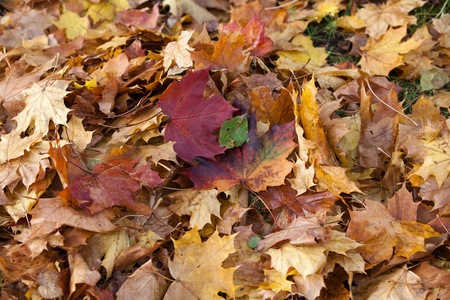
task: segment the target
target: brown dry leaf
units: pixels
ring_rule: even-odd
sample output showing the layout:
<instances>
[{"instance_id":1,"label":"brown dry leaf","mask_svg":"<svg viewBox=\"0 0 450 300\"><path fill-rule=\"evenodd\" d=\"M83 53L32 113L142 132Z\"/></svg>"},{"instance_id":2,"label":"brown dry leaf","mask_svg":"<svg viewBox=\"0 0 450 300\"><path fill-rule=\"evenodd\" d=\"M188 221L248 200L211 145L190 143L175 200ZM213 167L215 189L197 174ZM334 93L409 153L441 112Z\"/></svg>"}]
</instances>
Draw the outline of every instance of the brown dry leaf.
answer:
<instances>
[{"instance_id":1,"label":"brown dry leaf","mask_svg":"<svg viewBox=\"0 0 450 300\"><path fill-rule=\"evenodd\" d=\"M401 267L389 271L373 279L367 278L362 282L359 283L355 293L353 294L355 300L367 300L390 299L425 299L428 292L422 284L419 276L408 270L406 264Z\"/></svg>"},{"instance_id":2,"label":"brown dry leaf","mask_svg":"<svg viewBox=\"0 0 450 300\"><path fill-rule=\"evenodd\" d=\"M80 253L73 253L70 255L68 255L68 261L71 275L70 278L70 290L71 294L75 293L78 290L77 287L78 284L86 284L90 286L95 286L101 278L101 274L95 270L91 270L85 261Z\"/></svg>"},{"instance_id":3,"label":"brown dry leaf","mask_svg":"<svg viewBox=\"0 0 450 300\"><path fill-rule=\"evenodd\" d=\"M196 1L190 0L163 0L163 6L170 5L170 13L174 15L176 18L180 18L184 13L191 15L199 24L203 23L217 20L216 17L202 6L196 3Z\"/></svg>"},{"instance_id":4,"label":"brown dry leaf","mask_svg":"<svg viewBox=\"0 0 450 300\"><path fill-rule=\"evenodd\" d=\"M289 241L293 245L313 245L317 244L319 240L324 241L329 241L330 235L330 226L323 226L322 220L324 216L324 213L319 215L319 217L315 216L305 217L299 217L295 219L280 231L268 235L262 240L258 242L257 251L264 251L281 242Z\"/></svg>"},{"instance_id":5,"label":"brown dry leaf","mask_svg":"<svg viewBox=\"0 0 450 300\"><path fill-rule=\"evenodd\" d=\"M92 140L93 131L86 131L82 123L82 119L77 117L78 116L73 115L70 120L67 124L67 130L64 130L61 137L67 139L71 143L73 148L75 152L79 152L83 151L86 147Z\"/></svg>"},{"instance_id":6,"label":"brown dry leaf","mask_svg":"<svg viewBox=\"0 0 450 300\"><path fill-rule=\"evenodd\" d=\"M25 61L19 60L12 64L11 68L7 68L5 71L5 78L0 83L0 102L3 106L11 115L16 116L23 108L25 104L15 98L24 90L30 87L37 82L42 75L50 68L55 66L56 56L53 59L48 61L44 64L35 68L30 72L26 72L28 65Z\"/></svg>"},{"instance_id":7,"label":"brown dry leaf","mask_svg":"<svg viewBox=\"0 0 450 300\"><path fill-rule=\"evenodd\" d=\"M442 208L449 204L449 200L448 196L450 192L450 178L445 179L445 180L440 187L435 177L428 177L423 184L420 185L419 195L422 199L434 201L435 203L433 207L433 210Z\"/></svg>"},{"instance_id":8,"label":"brown dry leaf","mask_svg":"<svg viewBox=\"0 0 450 300\"><path fill-rule=\"evenodd\" d=\"M112 124L120 128L114 132L111 139L108 143L110 145L114 145L118 143L124 143L131 139L134 142L140 139L147 141L151 138L161 135L158 129L158 127L162 121L166 117L161 113L161 109L155 105L148 109L141 109L135 114L129 118L118 118L116 122Z\"/></svg>"},{"instance_id":9,"label":"brown dry leaf","mask_svg":"<svg viewBox=\"0 0 450 300\"><path fill-rule=\"evenodd\" d=\"M220 203L217 199L217 190L213 189L186 189L188 190L179 191L165 196L175 201L169 208L178 215L190 215L190 227L197 227L201 230L207 223L212 224L211 216L213 215L220 219Z\"/></svg>"},{"instance_id":10,"label":"brown dry leaf","mask_svg":"<svg viewBox=\"0 0 450 300\"><path fill-rule=\"evenodd\" d=\"M378 201L366 200L365 203L366 209L362 211L350 211L351 220L347 232L347 236L358 242L364 242L364 245L359 248L359 251L364 258L371 263L379 263L385 260L389 261L394 253L398 256L406 257L408 260L415 252L426 251L424 244L425 238L441 236L428 225L419 223L415 221L403 220L396 219L390 215L386 207Z\"/></svg>"},{"instance_id":11,"label":"brown dry leaf","mask_svg":"<svg viewBox=\"0 0 450 300\"><path fill-rule=\"evenodd\" d=\"M86 241L87 245L82 247L82 252L87 254L86 262L92 267L98 265L98 262L101 261L101 265L108 271L106 275L108 279L112 274L114 267L116 259L121 253L121 252L130 247L130 238L127 231L121 230L113 231L101 234L95 234Z\"/></svg>"},{"instance_id":12,"label":"brown dry leaf","mask_svg":"<svg viewBox=\"0 0 450 300\"><path fill-rule=\"evenodd\" d=\"M281 208L282 210L287 211L290 221L297 216L302 216L310 214L314 214L320 212L328 212L330 209L339 198L328 191L316 193L317 192L307 192L300 195L288 184L277 187L270 187L265 191L260 192L259 195L266 204L271 209Z\"/></svg>"},{"instance_id":13,"label":"brown dry leaf","mask_svg":"<svg viewBox=\"0 0 450 300\"><path fill-rule=\"evenodd\" d=\"M110 212L105 210L95 215L90 215L84 210L79 211L65 204L60 198L40 198L36 207L29 212L33 217L31 221L30 221L32 233L30 237L40 236L48 234L64 225L78 228L95 232L106 232L116 230L116 228L109 220Z\"/></svg>"},{"instance_id":14,"label":"brown dry leaf","mask_svg":"<svg viewBox=\"0 0 450 300\"><path fill-rule=\"evenodd\" d=\"M293 275L289 273L283 277L280 272L275 269L264 269L264 275L265 279L263 283L260 284L257 291L259 292L257 295L266 299L272 299L277 294L282 291L286 291L291 292L292 288L293 282L287 279L288 276ZM271 292L267 292L270 290Z\"/></svg>"},{"instance_id":15,"label":"brown dry leaf","mask_svg":"<svg viewBox=\"0 0 450 300\"><path fill-rule=\"evenodd\" d=\"M188 68L193 66L193 62L190 55L190 51L194 51L195 49L189 46L188 43L194 31L182 31L180 35L176 41L168 43L162 53L163 57L165 72L169 69L174 60L176 64L179 68Z\"/></svg>"},{"instance_id":16,"label":"brown dry leaf","mask_svg":"<svg viewBox=\"0 0 450 300\"><path fill-rule=\"evenodd\" d=\"M422 279L423 285L427 288L429 292L426 298L430 297L430 299L448 299L450 296L450 269L442 269L432 265L427 262L422 262L419 266L411 270L416 274Z\"/></svg>"},{"instance_id":17,"label":"brown dry leaf","mask_svg":"<svg viewBox=\"0 0 450 300\"><path fill-rule=\"evenodd\" d=\"M271 126L278 124L282 124L290 122L294 120L293 107L293 100L291 96L293 92L293 86L292 84L286 89L281 87L281 92L276 101L272 96L272 88L263 86L259 87L252 90L251 95L252 105L256 110L256 116L258 120L265 123L269 122Z\"/></svg>"},{"instance_id":18,"label":"brown dry leaf","mask_svg":"<svg viewBox=\"0 0 450 300\"><path fill-rule=\"evenodd\" d=\"M384 35L377 39L369 37L364 47L361 47L362 55L359 64L363 70L371 74L388 76L389 72L398 66L402 64L402 56L399 54L404 54L419 47L423 40L418 40L410 39L405 42L401 42L404 37L405 37L407 28L404 26L397 29L390 28Z\"/></svg>"},{"instance_id":19,"label":"brown dry leaf","mask_svg":"<svg viewBox=\"0 0 450 300\"><path fill-rule=\"evenodd\" d=\"M158 300L162 299L168 287L169 283L159 274L159 270L153 266L151 258L150 260L136 270L123 284L119 290L116 295L118 300L133 299L139 299Z\"/></svg>"},{"instance_id":20,"label":"brown dry leaf","mask_svg":"<svg viewBox=\"0 0 450 300\"><path fill-rule=\"evenodd\" d=\"M201 242L200 237L196 228L188 232L178 241L173 241L175 246L175 251L173 260L169 260L169 267L170 273L175 280L169 287L165 295L164 299L183 299L187 300L202 299L224 299L218 295L219 291L226 293L230 296L234 298L234 290L238 287L233 284L233 275L235 268L231 268L225 269L221 267L222 263L231 253L235 252L234 243L235 235L229 236L219 237L217 231L204 243ZM214 277L209 273L214 269Z\"/></svg>"},{"instance_id":21,"label":"brown dry leaf","mask_svg":"<svg viewBox=\"0 0 450 300\"><path fill-rule=\"evenodd\" d=\"M393 148L397 135L397 128L399 120L399 115L393 110L402 111L402 106L397 100L397 94L393 87L385 97L374 96L372 93L366 93L366 89L363 84L361 87L361 108L360 112L361 118L360 138L358 147L359 155L359 164L365 168L379 168L383 170L386 160L392 154ZM378 103L377 111L373 112L372 107L373 103ZM382 103L375 97L379 97L384 103ZM392 116L392 112L396 113ZM385 102L389 107L384 104Z\"/></svg>"},{"instance_id":22,"label":"brown dry leaf","mask_svg":"<svg viewBox=\"0 0 450 300\"><path fill-rule=\"evenodd\" d=\"M14 13L9 13L6 18L2 20L2 26L6 22L11 23L6 28L2 30L2 35L0 38L0 44L5 47L12 48L21 45L22 39L31 40L36 37L45 35L45 30L52 25L50 14L45 10L41 10L33 9L30 7L21 3L22 6L15 10Z\"/></svg>"},{"instance_id":23,"label":"brown dry leaf","mask_svg":"<svg viewBox=\"0 0 450 300\"><path fill-rule=\"evenodd\" d=\"M294 178L289 178L287 179L290 183L293 189L297 190L297 195L300 195L304 193L311 187L315 185L314 180L315 171L313 165L307 168L305 162L297 156L296 162L293 167Z\"/></svg>"},{"instance_id":24,"label":"brown dry leaf","mask_svg":"<svg viewBox=\"0 0 450 300\"><path fill-rule=\"evenodd\" d=\"M389 26L393 27L416 24L416 17L407 13L417 7L421 7L426 2L419 0L389 0L385 3L378 4L372 3L364 4L363 7L358 10L356 16L366 22L366 28L365 32L372 38L377 39L387 32Z\"/></svg>"},{"instance_id":25,"label":"brown dry leaf","mask_svg":"<svg viewBox=\"0 0 450 300\"><path fill-rule=\"evenodd\" d=\"M441 129L439 135L434 138L430 139L425 136L424 138L418 138L412 135L404 142L402 146L407 149L409 158L410 156L415 164L413 169L407 174L414 186L418 186L428 179L429 176L433 176L436 178L439 188L447 178L450 171L450 148L450 135L448 125ZM412 176L420 177L423 180L413 180Z\"/></svg>"},{"instance_id":26,"label":"brown dry leaf","mask_svg":"<svg viewBox=\"0 0 450 300\"><path fill-rule=\"evenodd\" d=\"M230 73L238 74L247 71L250 63L249 56L248 54L244 54L243 49L245 42L244 37L237 32L227 35L221 31L218 41L214 43L214 54L208 54L203 50L191 52L191 58L194 60L196 68L207 68L211 65L214 70L221 69L227 69Z\"/></svg>"}]
</instances>

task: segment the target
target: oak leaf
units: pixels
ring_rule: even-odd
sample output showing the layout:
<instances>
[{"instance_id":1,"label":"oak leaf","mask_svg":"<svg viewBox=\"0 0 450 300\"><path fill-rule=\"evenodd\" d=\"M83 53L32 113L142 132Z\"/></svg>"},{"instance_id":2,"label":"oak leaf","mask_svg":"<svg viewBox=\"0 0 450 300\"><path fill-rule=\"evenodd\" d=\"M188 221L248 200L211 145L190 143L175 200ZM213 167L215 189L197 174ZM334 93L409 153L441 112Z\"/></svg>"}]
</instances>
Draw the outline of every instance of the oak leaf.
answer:
<instances>
[{"instance_id":1,"label":"oak leaf","mask_svg":"<svg viewBox=\"0 0 450 300\"><path fill-rule=\"evenodd\" d=\"M234 247L234 241L235 235L219 238L217 230L206 242L202 243L196 227L188 232L179 241L174 241L175 251L173 260L169 260L169 267L170 273L175 280L169 287L165 295L164 299L184 299L188 300L193 299L224 299L218 295L218 292L226 292L229 296L234 297L234 290L238 287L233 284L233 275L235 268L229 268L225 269L221 266L223 261L232 253L236 251ZM214 269L214 277L209 273Z\"/></svg>"},{"instance_id":2,"label":"oak leaf","mask_svg":"<svg viewBox=\"0 0 450 300\"><path fill-rule=\"evenodd\" d=\"M287 157L297 145L293 141L295 134L293 127L293 122L287 123L279 126L275 126L259 139L256 133L256 126L254 116L251 116L249 122L249 141L245 143L240 147L231 149L225 154L217 157L215 161L199 158L199 165L186 171L186 173L194 183L196 188L218 188L219 193L240 183L244 183L248 188L254 191L259 191L264 190L269 186L276 186L284 183L284 178L292 169L293 163L286 160Z\"/></svg>"},{"instance_id":3,"label":"oak leaf","mask_svg":"<svg viewBox=\"0 0 450 300\"><path fill-rule=\"evenodd\" d=\"M164 141L175 141L174 149L183 160L190 162L197 156L201 156L213 159L215 155L224 152L226 148L220 146L216 136L212 132L220 128L225 121L231 118L235 109L220 96L216 95L209 98L203 98L203 93L209 78L209 69L205 69L190 73L182 78L180 83L173 82L163 94L158 103L164 114L168 115L169 119L165 129Z\"/></svg>"}]
</instances>

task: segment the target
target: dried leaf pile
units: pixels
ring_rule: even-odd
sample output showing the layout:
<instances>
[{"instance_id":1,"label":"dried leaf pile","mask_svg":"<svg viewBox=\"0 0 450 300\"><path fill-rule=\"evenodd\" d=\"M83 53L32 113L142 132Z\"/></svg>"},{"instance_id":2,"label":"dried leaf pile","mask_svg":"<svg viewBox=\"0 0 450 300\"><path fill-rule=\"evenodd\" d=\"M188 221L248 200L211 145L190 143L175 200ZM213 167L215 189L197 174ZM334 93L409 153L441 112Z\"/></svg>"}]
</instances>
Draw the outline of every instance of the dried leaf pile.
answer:
<instances>
[{"instance_id":1,"label":"dried leaf pile","mask_svg":"<svg viewBox=\"0 0 450 300\"><path fill-rule=\"evenodd\" d=\"M2 1L0 69L0 178L0 253L1 299L287 299L450 299L450 256L448 236L450 225L450 120L444 117L450 103L448 87L450 71L450 16L444 8L427 24L419 24L412 10L434 5L447 5L449 1L389 0L385 2L326 0L317 1L165 0L161 2L140 0ZM394 83L391 76L420 84L423 95L404 112L401 88ZM322 26L324 19L333 20L338 34L320 46L310 31L312 24Z\"/></svg>"}]
</instances>

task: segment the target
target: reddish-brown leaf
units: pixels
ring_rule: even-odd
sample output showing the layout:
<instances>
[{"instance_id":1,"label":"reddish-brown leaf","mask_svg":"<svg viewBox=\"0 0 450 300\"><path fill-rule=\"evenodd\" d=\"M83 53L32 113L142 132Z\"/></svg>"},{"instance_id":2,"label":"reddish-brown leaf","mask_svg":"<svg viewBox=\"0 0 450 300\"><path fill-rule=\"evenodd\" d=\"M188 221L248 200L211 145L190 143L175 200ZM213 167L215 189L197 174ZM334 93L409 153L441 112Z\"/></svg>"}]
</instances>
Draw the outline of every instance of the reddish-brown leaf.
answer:
<instances>
[{"instance_id":1,"label":"reddish-brown leaf","mask_svg":"<svg viewBox=\"0 0 450 300\"><path fill-rule=\"evenodd\" d=\"M79 201L81 207L86 207L90 213L94 214L114 205L134 205L133 193L140 189L140 183L143 183L150 187L154 187L160 184L162 180L155 171L151 170L151 165L144 165L134 170L134 166L139 162L139 158L135 159L118 159L109 161L106 163L101 162L96 165L92 173L84 176L74 176L74 180L69 185L71 196Z\"/></svg>"},{"instance_id":2,"label":"reddish-brown leaf","mask_svg":"<svg viewBox=\"0 0 450 300\"><path fill-rule=\"evenodd\" d=\"M339 198L328 191L318 192L307 192L301 195L297 196L297 191L291 187L289 183L288 184L275 187L270 187L265 191L260 192L259 195L264 202L272 209L281 208L287 211L289 215L292 219L297 216L301 216L305 215L305 211L310 214L314 214L318 212L325 212L329 210Z\"/></svg>"},{"instance_id":3,"label":"reddish-brown leaf","mask_svg":"<svg viewBox=\"0 0 450 300\"><path fill-rule=\"evenodd\" d=\"M196 188L201 188L205 189L218 188L219 192L223 191L239 183L242 183L253 191L259 191L264 190L269 186L275 186L283 184L286 176L292 169L293 163L286 160L287 157L297 145L293 140L295 136L294 126L293 122L274 127L260 138L256 134L256 121L253 115L249 119L249 141L245 143L242 147L234 148L227 153L218 157L216 161L199 158L199 165L186 171L186 173L194 183Z\"/></svg>"},{"instance_id":4,"label":"reddish-brown leaf","mask_svg":"<svg viewBox=\"0 0 450 300\"><path fill-rule=\"evenodd\" d=\"M188 74L181 79L180 83L176 82L172 83L160 98L158 105L169 118L165 133L165 141L175 141L174 149L183 160L190 162L197 156L201 156L212 159L216 155L224 152L227 147L221 147L216 136L212 132L220 128L226 120L230 119L235 109L219 95L215 95L209 98L203 98L203 93L206 87L206 84L209 79L209 69L205 69Z\"/></svg>"},{"instance_id":5,"label":"reddish-brown leaf","mask_svg":"<svg viewBox=\"0 0 450 300\"><path fill-rule=\"evenodd\" d=\"M235 22L228 24L223 25L223 31L228 34L235 31L239 31L244 36L246 44L252 46L251 54L260 58L271 51L274 45L273 41L268 37L264 35L264 26L265 24L258 19L255 14L253 16L243 29Z\"/></svg>"}]
</instances>

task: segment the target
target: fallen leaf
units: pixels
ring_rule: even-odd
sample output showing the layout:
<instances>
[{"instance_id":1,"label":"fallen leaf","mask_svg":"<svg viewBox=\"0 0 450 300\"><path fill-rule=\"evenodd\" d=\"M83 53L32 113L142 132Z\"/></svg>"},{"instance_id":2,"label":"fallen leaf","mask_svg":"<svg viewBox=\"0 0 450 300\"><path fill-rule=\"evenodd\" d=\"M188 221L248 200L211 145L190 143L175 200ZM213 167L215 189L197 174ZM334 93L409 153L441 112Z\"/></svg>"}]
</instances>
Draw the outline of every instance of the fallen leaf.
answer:
<instances>
[{"instance_id":1,"label":"fallen leaf","mask_svg":"<svg viewBox=\"0 0 450 300\"><path fill-rule=\"evenodd\" d=\"M117 293L117 299L139 299L158 300L162 299L168 287L168 282L159 274L158 269L154 267L151 258L143 265L138 268L123 284Z\"/></svg>"},{"instance_id":2,"label":"fallen leaf","mask_svg":"<svg viewBox=\"0 0 450 300\"><path fill-rule=\"evenodd\" d=\"M240 183L243 183L250 189L257 192L265 189L270 185L274 186L283 184L284 178L292 169L293 163L286 160L286 158L297 145L292 141L295 136L293 128L293 122L274 127L260 138L256 134L256 126L254 116L249 119L249 142L244 143L240 148L233 148L227 153L217 157L215 161L198 158L199 165L186 171L186 173L194 183L196 188L218 188L219 193Z\"/></svg>"},{"instance_id":3,"label":"fallen leaf","mask_svg":"<svg viewBox=\"0 0 450 300\"><path fill-rule=\"evenodd\" d=\"M369 278L360 283L354 294L356 300L368 299L372 300L379 299L425 299L427 295L427 290L423 288L420 277L407 269L406 265L389 271L370 280Z\"/></svg>"},{"instance_id":4,"label":"fallen leaf","mask_svg":"<svg viewBox=\"0 0 450 300\"><path fill-rule=\"evenodd\" d=\"M116 159L96 164L93 171L84 176L72 175L73 178L69 185L70 193L72 197L78 200L80 207L85 207L90 213L95 214L109 207L116 205L134 205L133 193L140 190L140 182L148 186L153 187L157 186L163 181L155 171L151 170L151 165L145 165L141 166L136 169L134 167L140 159Z\"/></svg>"},{"instance_id":5,"label":"fallen leaf","mask_svg":"<svg viewBox=\"0 0 450 300\"><path fill-rule=\"evenodd\" d=\"M35 83L34 83L32 87L23 91L20 95L20 99L25 103L25 107L14 119L17 124L16 130L22 132L26 131L30 127L34 129L32 132L44 135L48 132L49 124L51 119L55 125L67 125L67 114L70 110L65 106L63 98L69 93L65 91L69 83L70 82L56 81L49 86L42 87Z\"/></svg>"},{"instance_id":6,"label":"fallen leaf","mask_svg":"<svg viewBox=\"0 0 450 300\"><path fill-rule=\"evenodd\" d=\"M195 156L201 156L213 159L215 155L225 152L225 147L220 146L216 136L211 132L220 128L225 121L231 118L235 109L221 97L217 95L207 98L203 98L203 92L209 79L209 69L205 69L190 73L184 77L179 83L175 82L171 84L161 97L158 103L162 110L169 118L168 123L165 129L165 141L175 141L174 149L181 158L186 161L192 162Z\"/></svg>"},{"instance_id":7,"label":"fallen leaf","mask_svg":"<svg viewBox=\"0 0 450 300\"><path fill-rule=\"evenodd\" d=\"M220 219L220 203L217 199L217 189L210 190L202 189L204 190L189 189L187 190L180 191L167 195L166 197L175 201L169 208L175 213L179 215L190 215L190 227L197 227L201 230L207 223L212 224L211 215L213 215Z\"/></svg>"},{"instance_id":8,"label":"fallen leaf","mask_svg":"<svg viewBox=\"0 0 450 300\"><path fill-rule=\"evenodd\" d=\"M385 260L389 261L393 254L408 258L415 253L421 251L426 251L424 244L425 238L440 236L428 225L419 223L415 221L403 220L396 219L390 215L386 207L378 201L366 200L365 203L366 209L362 211L350 211L351 222L347 231L347 236L358 242L364 242L364 245L358 249L364 259L372 263L379 263Z\"/></svg>"},{"instance_id":9,"label":"fallen leaf","mask_svg":"<svg viewBox=\"0 0 450 300\"><path fill-rule=\"evenodd\" d=\"M271 256L271 264L273 268L280 272L282 276L285 276L291 267L295 268L304 278L309 275L315 274L317 272L324 266L327 260L324 252L326 249L320 246L294 246L290 244L286 244L279 249L270 249L265 252Z\"/></svg>"},{"instance_id":10,"label":"fallen leaf","mask_svg":"<svg viewBox=\"0 0 450 300\"><path fill-rule=\"evenodd\" d=\"M243 53L243 48L245 44L245 38L237 32L233 32L228 35L221 31L218 41L214 43L214 52L210 55L203 50L191 52L191 58L194 60L196 68L200 67L205 68L212 67L213 70L225 69L232 73L236 74L236 75L247 70L251 61L248 58L248 54Z\"/></svg>"},{"instance_id":11,"label":"fallen leaf","mask_svg":"<svg viewBox=\"0 0 450 300\"><path fill-rule=\"evenodd\" d=\"M416 17L408 14L412 9L423 6L426 2L419 0L389 0L385 3L378 4L372 3L363 4L362 8L358 10L356 16L366 22L366 28L365 32L372 38L377 39L387 32L389 26L393 27L416 24Z\"/></svg>"},{"instance_id":12,"label":"fallen leaf","mask_svg":"<svg viewBox=\"0 0 450 300\"><path fill-rule=\"evenodd\" d=\"M166 72L169 68L174 60L179 68L188 68L193 66L193 62L190 55L190 51L194 51L195 49L189 46L188 43L194 31L182 31L180 35L176 41L168 43L164 50L163 50L162 54L164 58L164 68Z\"/></svg>"},{"instance_id":13,"label":"fallen leaf","mask_svg":"<svg viewBox=\"0 0 450 300\"><path fill-rule=\"evenodd\" d=\"M234 290L238 287L233 284L233 275L235 268L231 268L225 269L221 267L222 263L229 254L235 252L234 243L235 235L219 238L217 231L204 243L201 242L200 237L196 228L188 232L178 241L174 241L175 251L173 260L169 260L169 267L170 273L175 280L169 287L165 295L164 299L177 299L181 297L186 300L191 299L223 299L218 295L218 291L226 293L230 296L234 298ZM210 276L211 270L214 270L214 276Z\"/></svg>"},{"instance_id":14,"label":"fallen leaf","mask_svg":"<svg viewBox=\"0 0 450 300\"><path fill-rule=\"evenodd\" d=\"M381 75L388 76L389 72L398 66L402 63L402 58L400 54L404 54L419 47L423 40L418 40L410 39L404 42L401 42L406 34L406 25L397 29L390 28L384 35L377 39L369 37L364 47L359 48L362 52L361 59L359 63L362 69L373 75Z\"/></svg>"}]
</instances>

